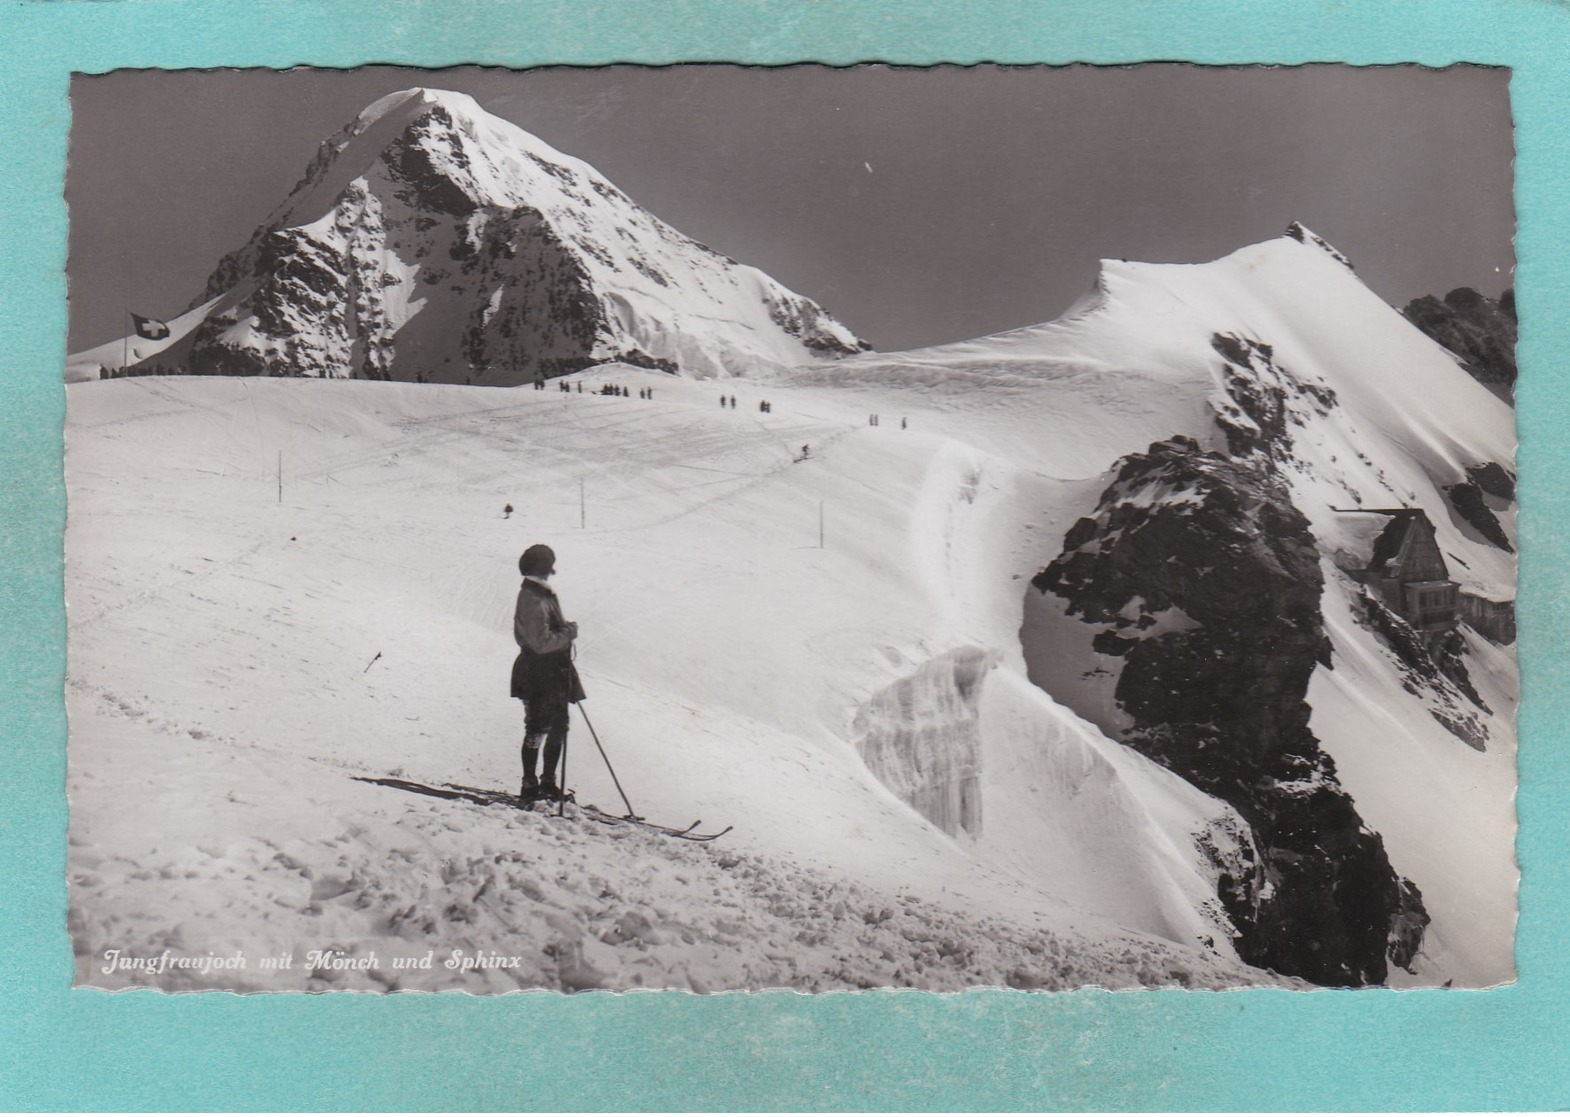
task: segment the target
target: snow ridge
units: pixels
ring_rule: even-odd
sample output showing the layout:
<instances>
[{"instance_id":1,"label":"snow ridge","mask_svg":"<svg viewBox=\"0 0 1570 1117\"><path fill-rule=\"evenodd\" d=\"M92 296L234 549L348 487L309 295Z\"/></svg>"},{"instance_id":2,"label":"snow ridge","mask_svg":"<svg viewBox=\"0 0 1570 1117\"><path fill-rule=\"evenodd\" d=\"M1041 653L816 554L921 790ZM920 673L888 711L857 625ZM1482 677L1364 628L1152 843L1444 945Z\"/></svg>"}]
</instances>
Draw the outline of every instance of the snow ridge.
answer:
<instances>
[{"instance_id":1,"label":"snow ridge","mask_svg":"<svg viewBox=\"0 0 1570 1117\"><path fill-rule=\"evenodd\" d=\"M1321 570L1319 604L1330 651L1308 680L1309 726L1359 815L1384 844L1392 876L1412 884L1431 923L1406 920L1407 893L1392 892L1389 951L1370 941L1366 979L1376 981L1385 955L1390 983L1491 982L1509 978L1514 905L1513 712L1519 696L1508 644L1515 577L1514 420L1509 406L1459 371L1454 358L1366 288L1327 242L1299 226L1293 233L1206 264L1164 265L1106 261L1091 294L1058 321L908 353L860 355L798 373L794 381L868 397L896 391L944 401L944 430L1011 461L1031 462L1053 480L1028 483L1038 502L1019 518L1036 520L1037 572L1075 550L1064 541L1077 521L1091 516L1123 464L1176 437L1193 442L1196 455L1234 461L1265 453L1291 508L1306 519ZM1438 657L1417 654L1358 603L1358 584L1347 572L1368 549L1367 524L1380 518L1346 509L1423 508L1470 617ZM1025 596L1025 660L1049 693L1116 740L1128 740L1135 723L1117 692L1121 660L1090 646L1095 629L1063 616L1062 599L1030 590ZM1119 495L1119 504L1178 507L1196 494L1152 483ZM1125 614L1155 636L1193 622L1182 610L1141 607ZM1367 737L1370 715L1383 726L1378 743ZM1156 564L1173 552L1158 546L1145 559ZM1467 897L1486 879L1487 900ZM1196 574L1213 563L1190 555Z\"/></svg>"}]
</instances>

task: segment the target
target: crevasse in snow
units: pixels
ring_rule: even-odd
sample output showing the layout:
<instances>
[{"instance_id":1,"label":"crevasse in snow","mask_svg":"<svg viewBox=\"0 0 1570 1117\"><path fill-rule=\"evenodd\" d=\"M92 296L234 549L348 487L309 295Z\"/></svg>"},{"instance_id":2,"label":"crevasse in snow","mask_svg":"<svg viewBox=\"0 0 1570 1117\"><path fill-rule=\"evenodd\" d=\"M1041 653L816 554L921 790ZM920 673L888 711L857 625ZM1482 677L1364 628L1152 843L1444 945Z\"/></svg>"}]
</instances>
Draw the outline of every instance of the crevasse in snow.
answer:
<instances>
[{"instance_id":1,"label":"crevasse in snow","mask_svg":"<svg viewBox=\"0 0 1570 1117\"><path fill-rule=\"evenodd\" d=\"M981 746L978 722L979 692L993 659L981 648L957 649L924 664L915 672L878 692L856 713L851 729L852 739L874 775L923 816L950 836L981 836L983 819L980 789Z\"/></svg>"}]
</instances>

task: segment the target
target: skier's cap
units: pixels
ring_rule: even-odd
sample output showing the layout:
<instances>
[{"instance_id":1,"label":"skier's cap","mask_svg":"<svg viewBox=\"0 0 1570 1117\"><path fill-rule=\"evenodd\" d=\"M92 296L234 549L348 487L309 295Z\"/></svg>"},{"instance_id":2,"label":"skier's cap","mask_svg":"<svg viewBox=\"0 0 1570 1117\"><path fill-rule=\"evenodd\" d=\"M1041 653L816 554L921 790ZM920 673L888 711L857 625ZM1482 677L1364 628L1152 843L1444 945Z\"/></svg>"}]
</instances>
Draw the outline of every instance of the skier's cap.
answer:
<instances>
[{"instance_id":1,"label":"skier's cap","mask_svg":"<svg viewBox=\"0 0 1570 1117\"><path fill-rule=\"evenodd\" d=\"M534 544L524 551L519 560L520 574L524 576L544 577L554 573L555 553L549 546L542 544Z\"/></svg>"}]
</instances>

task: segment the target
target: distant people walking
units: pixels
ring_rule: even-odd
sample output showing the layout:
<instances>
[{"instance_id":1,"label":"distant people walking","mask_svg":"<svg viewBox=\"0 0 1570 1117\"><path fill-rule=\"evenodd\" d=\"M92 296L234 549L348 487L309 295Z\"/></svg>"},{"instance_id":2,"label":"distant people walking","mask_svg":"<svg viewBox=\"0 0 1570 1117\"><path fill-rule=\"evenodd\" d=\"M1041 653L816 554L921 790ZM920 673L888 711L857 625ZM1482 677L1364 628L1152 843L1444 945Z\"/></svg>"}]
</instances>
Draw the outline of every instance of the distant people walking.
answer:
<instances>
[{"instance_id":1,"label":"distant people walking","mask_svg":"<svg viewBox=\"0 0 1570 1117\"><path fill-rule=\"evenodd\" d=\"M903 430L907 429L907 422L906 418L902 417L901 422L901 429Z\"/></svg>"},{"instance_id":2,"label":"distant people walking","mask_svg":"<svg viewBox=\"0 0 1570 1117\"><path fill-rule=\"evenodd\" d=\"M514 510L512 504L508 503L504 505L503 519L511 518L510 517Z\"/></svg>"},{"instance_id":3,"label":"distant people walking","mask_svg":"<svg viewBox=\"0 0 1570 1117\"><path fill-rule=\"evenodd\" d=\"M804 444L802 447L801 457L803 461L810 457L810 448L809 444Z\"/></svg>"},{"instance_id":4,"label":"distant people walking","mask_svg":"<svg viewBox=\"0 0 1570 1117\"><path fill-rule=\"evenodd\" d=\"M557 767L566 745L568 729L568 705L584 698L572 665L572 646L578 631L576 624L564 620L558 600L548 581L555 571L553 549L537 543L522 553L518 566L523 579L515 606L514 635L520 650L512 668L511 695L525 703L525 724L521 752L523 771L518 803L522 807L537 799L559 799L563 793L556 780Z\"/></svg>"}]
</instances>

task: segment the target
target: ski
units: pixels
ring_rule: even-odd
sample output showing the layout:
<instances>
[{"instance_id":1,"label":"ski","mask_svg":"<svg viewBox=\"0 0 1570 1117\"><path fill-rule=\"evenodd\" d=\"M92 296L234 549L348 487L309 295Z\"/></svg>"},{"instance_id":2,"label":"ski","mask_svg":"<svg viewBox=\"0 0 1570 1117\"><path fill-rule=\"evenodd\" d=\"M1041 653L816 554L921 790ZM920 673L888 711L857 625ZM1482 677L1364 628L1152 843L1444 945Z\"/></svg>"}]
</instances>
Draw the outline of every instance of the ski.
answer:
<instances>
[{"instance_id":1,"label":"ski","mask_svg":"<svg viewBox=\"0 0 1570 1117\"><path fill-rule=\"evenodd\" d=\"M446 800L459 800L486 807L503 806L546 814L558 808L559 801L553 798L540 798L522 802L516 794L505 791L448 783L437 786L423 784L403 778L353 776L353 780ZM702 820L696 820L684 829L654 823L636 815L615 815L596 806L577 803L573 791L565 791L564 800L586 816L607 825L633 825L668 836L696 842L712 841L730 832L733 826L711 833L696 832ZM545 808L544 812L534 810L541 805Z\"/></svg>"},{"instance_id":2,"label":"ski","mask_svg":"<svg viewBox=\"0 0 1570 1117\"><path fill-rule=\"evenodd\" d=\"M578 809L590 818L608 825L616 825L625 824L637 826L669 836L691 841L704 842L712 841L731 831L734 827L728 826L722 830L712 833L701 833L695 832L702 820L696 820L686 828L678 828L660 825L635 816L618 816L605 811L593 805L578 804Z\"/></svg>"}]
</instances>

